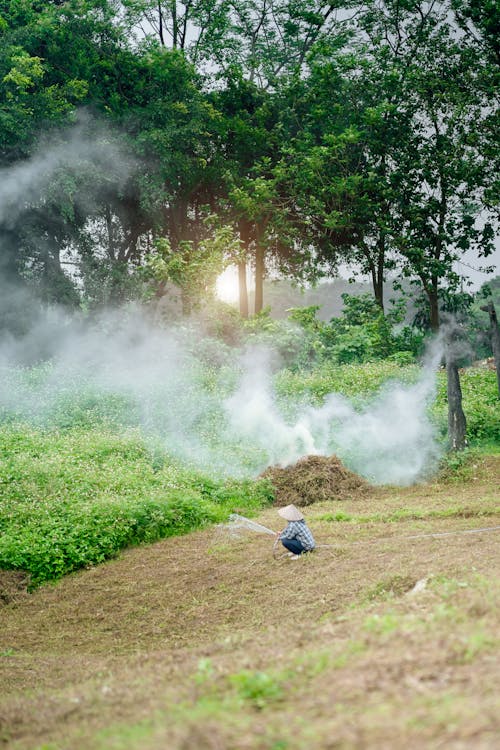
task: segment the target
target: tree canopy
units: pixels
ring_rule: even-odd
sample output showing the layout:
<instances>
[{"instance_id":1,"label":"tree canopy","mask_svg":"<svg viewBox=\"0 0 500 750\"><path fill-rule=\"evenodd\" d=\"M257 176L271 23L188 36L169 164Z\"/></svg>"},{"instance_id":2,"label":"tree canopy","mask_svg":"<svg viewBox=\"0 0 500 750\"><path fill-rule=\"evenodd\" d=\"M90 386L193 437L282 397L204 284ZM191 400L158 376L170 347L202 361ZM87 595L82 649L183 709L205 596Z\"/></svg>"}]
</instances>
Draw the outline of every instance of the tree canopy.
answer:
<instances>
[{"instance_id":1,"label":"tree canopy","mask_svg":"<svg viewBox=\"0 0 500 750\"><path fill-rule=\"evenodd\" d=\"M145 0L15 0L0 3L0 172L0 272L15 288L34 288L44 301L89 308L118 303L142 294L145 283L159 296L169 280L181 286L191 308L213 293L214 272L232 261L240 271L240 311L247 316L246 270L251 267L255 276L255 313L263 309L263 280L270 271L303 283L335 274L341 264L372 279L375 301L384 310L383 283L391 273L406 279L425 295L430 326L439 327L441 304L462 285L457 263L466 252L481 263L492 253L498 212L498 20L493 4L462 0L398 2L394 0L327 3L316 0L202 0L168 3Z\"/></svg>"}]
</instances>

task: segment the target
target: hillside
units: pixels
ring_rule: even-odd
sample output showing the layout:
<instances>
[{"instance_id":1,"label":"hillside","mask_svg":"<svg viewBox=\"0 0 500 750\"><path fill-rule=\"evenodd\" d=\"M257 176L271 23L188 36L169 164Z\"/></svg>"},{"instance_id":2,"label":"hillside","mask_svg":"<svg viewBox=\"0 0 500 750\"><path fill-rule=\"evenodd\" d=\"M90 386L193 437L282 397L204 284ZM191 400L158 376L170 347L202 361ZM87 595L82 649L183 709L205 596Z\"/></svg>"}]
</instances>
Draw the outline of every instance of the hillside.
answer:
<instances>
[{"instance_id":1,"label":"hillside","mask_svg":"<svg viewBox=\"0 0 500 750\"><path fill-rule=\"evenodd\" d=\"M498 680L499 589L498 531L465 534L460 532L500 526L500 459L497 454L476 462L453 481L445 479L407 489L379 488L352 500L321 502L307 508L307 517L319 543L332 545L296 561L272 556L272 537L247 533L234 538L219 526L125 551L117 560L72 575L30 593L12 590L1 612L0 681L3 687L0 708L2 746L14 750L122 750L251 748L281 750L384 747L495 748L500 730ZM256 519L270 527L279 528L275 509L268 509Z\"/></svg>"}]
</instances>

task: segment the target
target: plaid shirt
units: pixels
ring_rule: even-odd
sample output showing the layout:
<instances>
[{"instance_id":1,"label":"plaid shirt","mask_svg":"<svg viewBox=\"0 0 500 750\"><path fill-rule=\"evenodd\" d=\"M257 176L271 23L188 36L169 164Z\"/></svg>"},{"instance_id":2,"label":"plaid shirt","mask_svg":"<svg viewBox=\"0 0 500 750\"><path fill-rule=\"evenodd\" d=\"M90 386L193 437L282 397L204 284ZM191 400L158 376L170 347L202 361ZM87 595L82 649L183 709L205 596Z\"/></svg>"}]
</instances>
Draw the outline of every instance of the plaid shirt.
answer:
<instances>
[{"instance_id":1,"label":"plaid shirt","mask_svg":"<svg viewBox=\"0 0 500 750\"><path fill-rule=\"evenodd\" d=\"M300 542L306 550L311 550L315 548L315 541L311 532L304 520L299 521L293 521L289 522L285 529L280 533L280 539L296 539Z\"/></svg>"}]
</instances>

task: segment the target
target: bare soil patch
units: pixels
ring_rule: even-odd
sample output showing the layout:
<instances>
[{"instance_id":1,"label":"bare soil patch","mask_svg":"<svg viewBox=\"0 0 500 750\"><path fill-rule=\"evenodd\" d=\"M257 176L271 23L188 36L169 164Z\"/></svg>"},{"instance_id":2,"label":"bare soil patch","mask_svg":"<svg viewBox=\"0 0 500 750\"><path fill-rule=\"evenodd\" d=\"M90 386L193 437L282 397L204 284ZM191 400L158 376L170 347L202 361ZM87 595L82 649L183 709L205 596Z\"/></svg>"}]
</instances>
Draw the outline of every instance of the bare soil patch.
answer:
<instances>
[{"instance_id":1,"label":"bare soil patch","mask_svg":"<svg viewBox=\"0 0 500 750\"><path fill-rule=\"evenodd\" d=\"M299 506L306 506L322 501L351 499L365 494L369 490L369 485L363 478L347 469L336 455L328 456L329 457L312 455L301 459L294 465L287 467L271 467L263 471L262 478L268 479L276 490L275 501L275 506L284 506L292 503Z\"/></svg>"},{"instance_id":2,"label":"bare soil patch","mask_svg":"<svg viewBox=\"0 0 500 750\"><path fill-rule=\"evenodd\" d=\"M28 588L30 581L30 575L22 571L8 570L4 570L0 569L0 605L16 601L28 594Z\"/></svg>"}]
</instances>

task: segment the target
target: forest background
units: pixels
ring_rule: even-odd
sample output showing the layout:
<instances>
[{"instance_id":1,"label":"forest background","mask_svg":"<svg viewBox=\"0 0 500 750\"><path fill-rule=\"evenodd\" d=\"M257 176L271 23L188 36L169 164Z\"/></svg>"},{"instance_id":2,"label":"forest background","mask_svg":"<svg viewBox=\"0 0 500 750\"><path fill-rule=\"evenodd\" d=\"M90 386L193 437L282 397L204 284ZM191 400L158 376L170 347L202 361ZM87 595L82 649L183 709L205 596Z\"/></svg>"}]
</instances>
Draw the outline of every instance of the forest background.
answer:
<instances>
[{"instance_id":1,"label":"forest background","mask_svg":"<svg viewBox=\"0 0 500 750\"><path fill-rule=\"evenodd\" d=\"M498 204L498 19L494 3L473 0L360 2L191 0L172 4L142 0L77 0L46 2L16 0L0 3L0 166L1 328L17 336L28 330L44 306L54 304L87 313L137 300L172 318L178 309L159 302L176 290L183 315L211 305L217 278L230 263L238 268L240 318L263 314L265 276L284 277L308 286L347 267L352 276L370 275L375 306L367 299L358 316L401 327L404 316L384 300L384 281L389 277L417 302L416 325L395 348L417 352L422 330L438 328L442 311L467 311L473 302L456 263L464 260L487 271L494 244ZM211 316L238 327L228 310L215 304ZM247 273L253 273L253 310L248 305ZM487 344L476 349L477 356L488 354Z\"/></svg>"}]
</instances>

